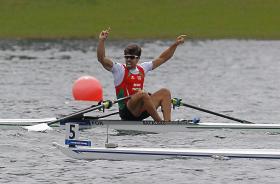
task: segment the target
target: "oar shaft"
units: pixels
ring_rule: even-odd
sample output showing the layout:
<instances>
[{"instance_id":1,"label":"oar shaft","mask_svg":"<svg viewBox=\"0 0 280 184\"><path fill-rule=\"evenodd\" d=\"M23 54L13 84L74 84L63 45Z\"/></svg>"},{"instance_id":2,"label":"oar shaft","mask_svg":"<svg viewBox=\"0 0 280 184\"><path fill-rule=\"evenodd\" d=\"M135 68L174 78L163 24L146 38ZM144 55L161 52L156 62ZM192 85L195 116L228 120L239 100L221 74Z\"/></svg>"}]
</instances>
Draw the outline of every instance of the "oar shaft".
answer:
<instances>
[{"instance_id":1,"label":"oar shaft","mask_svg":"<svg viewBox=\"0 0 280 184\"><path fill-rule=\"evenodd\" d=\"M81 115L88 112L95 110L96 110L103 107L103 104L96 106L82 110L71 114L58 119L48 123L46 124L51 125L66 119Z\"/></svg>"},{"instance_id":2,"label":"oar shaft","mask_svg":"<svg viewBox=\"0 0 280 184\"><path fill-rule=\"evenodd\" d=\"M48 123L46 124L51 125L64 120L87 113L101 108L106 107L108 102L103 102L102 104L88 108L82 110L68 115L58 119ZM111 101L113 105L114 104L124 100L131 98L131 96L125 96L127 97L120 98L116 100Z\"/></svg>"},{"instance_id":3,"label":"oar shaft","mask_svg":"<svg viewBox=\"0 0 280 184\"><path fill-rule=\"evenodd\" d=\"M249 121L236 118L222 114L215 112L209 110L194 106L189 104L183 103L181 102L182 105L190 108L205 112L211 114L222 117L228 119L242 123L250 124L254 124L254 123Z\"/></svg>"}]
</instances>

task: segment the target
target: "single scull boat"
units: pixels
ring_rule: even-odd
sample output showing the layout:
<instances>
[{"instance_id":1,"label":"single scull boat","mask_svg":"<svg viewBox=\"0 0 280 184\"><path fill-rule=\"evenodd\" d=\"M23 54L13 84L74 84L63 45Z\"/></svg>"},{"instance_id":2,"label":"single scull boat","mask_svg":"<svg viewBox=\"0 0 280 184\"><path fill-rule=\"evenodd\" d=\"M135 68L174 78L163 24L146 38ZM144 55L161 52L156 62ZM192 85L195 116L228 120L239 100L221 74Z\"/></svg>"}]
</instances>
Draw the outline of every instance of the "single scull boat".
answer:
<instances>
[{"instance_id":1,"label":"single scull boat","mask_svg":"<svg viewBox=\"0 0 280 184\"><path fill-rule=\"evenodd\" d=\"M54 142L53 145L57 148L64 154L69 157L76 159L93 160L150 160L161 159L178 158L201 157L209 157L221 159L236 158L242 158L265 159L280 159L280 149L194 149L190 148L182 149L160 148L105 148L83 147L75 147L63 146Z\"/></svg>"},{"instance_id":2,"label":"single scull boat","mask_svg":"<svg viewBox=\"0 0 280 184\"><path fill-rule=\"evenodd\" d=\"M133 148L120 148L117 144L109 143L108 134L108 128L107 131L107 140L104 148L92 147L91 141L87 140L79 140L79 124L66 123L66 128L65 145L61 145L57 143L53 143L54 146L67 156L75 159L94 160L153 160L160 159L177 158L200 157L210 157L222 159L235 158L244 158L267 159L280 159L280 149L207 149L185 148L180 149L176 148L139 148L141 147Z\"/></svg>"},{"instance_id":3,"label":"single scull boat","mask_svg":"<svg viewBox=\"0 0 280 184\"><path fill-rule=\"evenodd\" d=\"M72 123L79 124L81 129L94 128L101 127L105 128L110 127L108 128L119 130L134 130L148 132L154 132L158 133L163 132L182 132L187 131L190 129L251 129L274 130L280 130L280 124L255 124L233 123L204 122L196 120L180 120L168 122L156 122L151 120L137 121L109 120L111 119L97 119L94 117L88 117L86 116L84 117L64 120L50 126L54 127L58 127L64 129L65 123ZM44 118L42 119L0 119L0 127L5 128L11 128L27 126L34 125L40 123L45 123L56 120L56 118Z\"/></svg>"}]
</instances>

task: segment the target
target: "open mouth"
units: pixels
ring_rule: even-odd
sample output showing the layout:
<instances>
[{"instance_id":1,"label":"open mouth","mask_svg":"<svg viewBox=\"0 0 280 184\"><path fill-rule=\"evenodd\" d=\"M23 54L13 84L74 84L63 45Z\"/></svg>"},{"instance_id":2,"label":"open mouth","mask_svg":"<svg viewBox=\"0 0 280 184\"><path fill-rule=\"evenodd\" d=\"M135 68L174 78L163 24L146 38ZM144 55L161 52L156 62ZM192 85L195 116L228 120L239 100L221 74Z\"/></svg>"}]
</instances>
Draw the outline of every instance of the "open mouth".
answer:
<instances>
[{"instance_id":1,"label":"open mouth","mask_svg":"<svg viewBox=\"0 0 280 184\"><path fill-rule=\"evenodd\" d=\"M126 61L126 66L131 66L132 64L133 63L129 60Z\"/></svg>"}]
</instances>

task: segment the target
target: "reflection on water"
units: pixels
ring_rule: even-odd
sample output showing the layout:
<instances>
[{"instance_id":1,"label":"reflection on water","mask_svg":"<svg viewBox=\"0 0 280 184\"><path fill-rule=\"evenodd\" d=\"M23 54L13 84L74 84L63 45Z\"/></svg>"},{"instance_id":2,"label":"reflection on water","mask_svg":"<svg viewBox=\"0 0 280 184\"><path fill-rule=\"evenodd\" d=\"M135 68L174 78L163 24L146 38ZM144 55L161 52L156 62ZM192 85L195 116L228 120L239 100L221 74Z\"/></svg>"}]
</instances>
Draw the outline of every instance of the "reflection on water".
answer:
<instances>
[{"instance_id":1,"label":"reflection on water","mask_svg":"<svg viewBox=\"0 0 280 184\"><path fill-rule=\"evenodd\" d=\"M146 90L152 92L163 87L171 89L173 97L182 98L185 102L218 112L223 112L231 116L259 123L280 123L279 107L280 107L279 85L280 69L280 41L258 41L220 40L218 41L197 41L187 42L178 48L172 59L148 75L145 82ZM0 162L0 183L8 182L17 183L36 183L40 182L51 183L57 182L63 183L80 181L79 177L84 179L85 183L106 183L119 182L130 183L136 179L140 183L149 181L167 183L182 183L186 177L191 178L195 181L222 181L213 178L219 178L232 183L236 180L247 182L251 178L258 183L278 180L275 168L280 168L276 161L269 161L265 165L260 161L241 160L223 161L217 161L210 159L202 160L196 159L182 160L168 160L148 162L117 162L103 161L89 162L68 160L50 145L52 141L63 141L64 133L54 132L43 134L28 133L22 130L0 131L0 146L1 151ZM0 118L45 118L68 113L85 106L73 102L71 92L73 82L82 75L93 75L103 83L105 99L111 99L115 98L112 75L100 66L96 58L96 40L87 41L53 41L49 42L33 41L0 41ZM181 134L171 133L167 134L114 136L113 140L124 145L182 147L196 147L279 148L279 134L260 132L218 130L216 131L200 131ZM172 43L168 41L136 41L143 49L141 61L149 61L156 57ZM210 121L229 122L224 119L182 107L173 112L173 119L184 118L201 117L202 121ZM108 41L106 53L115 61L124 62L122 58L123 49L128 42L114 42ZM105 139L103 130L89 130L82 133L86 137L94 138L97 145L102 145ZM222 167L228 167L226 172ZM110 169L111 176L107 175Z\"/></svg>"}]
</instances>

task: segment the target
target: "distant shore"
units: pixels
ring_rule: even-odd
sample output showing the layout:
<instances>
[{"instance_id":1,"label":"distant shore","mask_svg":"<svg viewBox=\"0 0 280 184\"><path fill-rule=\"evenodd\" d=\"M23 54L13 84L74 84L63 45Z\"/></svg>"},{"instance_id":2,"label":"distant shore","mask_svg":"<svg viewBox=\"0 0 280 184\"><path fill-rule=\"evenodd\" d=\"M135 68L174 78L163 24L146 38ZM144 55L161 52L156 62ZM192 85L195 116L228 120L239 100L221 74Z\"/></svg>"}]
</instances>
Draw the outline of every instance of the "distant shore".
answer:
<instances>
[{"instance_id":1,"label":"distant shore","mask_svg":"<svg viewBox=\"0 0 280 184\"><path fill-rule=\"evenodd\" d=\"M13 0L2 0L0 8L0 39L96 39L100 31L108 27L111 27L110 39L114 40L127 39L173 39L180 34L186 34L193 39L251 39L280 40L280 28L279 19L280 1L270 0L236 0L232 1L224 0L160 0L156 1L144 0L135 1L127 0L119 0L121 1L109 0L103 1L97 0Z\"/></svg>"}]
</instances>

